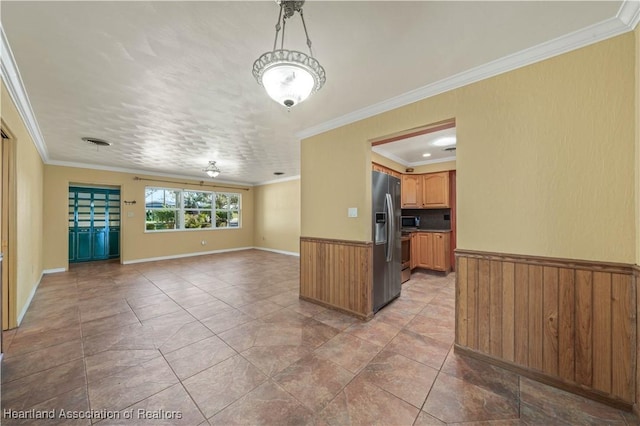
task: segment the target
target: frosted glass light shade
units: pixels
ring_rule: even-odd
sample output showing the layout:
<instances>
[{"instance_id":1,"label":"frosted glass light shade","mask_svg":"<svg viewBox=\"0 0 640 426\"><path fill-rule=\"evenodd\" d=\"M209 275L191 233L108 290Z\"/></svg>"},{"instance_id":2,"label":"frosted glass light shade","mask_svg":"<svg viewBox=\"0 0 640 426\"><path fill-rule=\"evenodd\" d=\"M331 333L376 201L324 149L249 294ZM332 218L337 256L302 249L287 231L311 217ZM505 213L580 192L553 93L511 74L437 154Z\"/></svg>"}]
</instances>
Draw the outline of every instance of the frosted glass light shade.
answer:
<instances>
[{"instance_id":1,"label":"frosted glass light shade","mask_svg":"<svg viewBox=\"0 0 640 426\"><path fill-rule=\"evenodd\" d=\"M314 58L298 51L277 50L265 53L253 64L253 74L259 84L264 86L269 96L280 104L289 108L303 101L322 87L326 80L324 68Z\"/></svg>"},{"instance_id":2,"label":"frosted glass light shade","mask_svg":"<svg viewBox=\"0 0 640 426\"><path fill-rule=\"evenodd\" d=\"M287 64L278 64L266 70L262 77L262 82L269 96L277 102L289 108L307 99L311 93L315 84L314 79L308 71L298 66Z\"/></svg>"}]
</instances>

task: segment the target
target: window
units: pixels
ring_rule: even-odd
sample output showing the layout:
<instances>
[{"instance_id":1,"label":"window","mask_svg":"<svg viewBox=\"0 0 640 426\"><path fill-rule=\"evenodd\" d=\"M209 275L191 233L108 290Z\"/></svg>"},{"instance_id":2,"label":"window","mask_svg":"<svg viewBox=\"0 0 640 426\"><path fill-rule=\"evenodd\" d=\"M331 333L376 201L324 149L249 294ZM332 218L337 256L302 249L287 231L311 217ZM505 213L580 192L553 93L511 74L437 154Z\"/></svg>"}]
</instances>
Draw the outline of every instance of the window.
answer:
<instances>
[{"instance_id":1,"label":"window","mask_svg":"<svg viewBox=\"0 0 640 426\"><path fill-rule=\"evenodd\" d=\"M145 191L146 219L145 227L147 231L185 230L200 229L240 228L241 195L236 193L227 193L147 187Z\"/></svg>"}]
</instances>

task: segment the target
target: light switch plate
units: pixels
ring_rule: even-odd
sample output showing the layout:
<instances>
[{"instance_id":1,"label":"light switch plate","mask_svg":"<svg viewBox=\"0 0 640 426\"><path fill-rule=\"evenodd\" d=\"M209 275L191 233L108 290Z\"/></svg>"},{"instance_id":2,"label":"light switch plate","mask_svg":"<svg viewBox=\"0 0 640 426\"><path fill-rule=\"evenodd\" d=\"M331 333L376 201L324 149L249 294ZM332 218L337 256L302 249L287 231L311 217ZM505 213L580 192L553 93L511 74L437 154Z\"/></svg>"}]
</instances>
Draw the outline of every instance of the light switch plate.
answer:
<instances>
[{"instance_id":1,"label":"light switch plate","mask_svg":"<svg viewBox=\"0 0 640 426\"><path fill-rule=\"evenodd\" d=\"M348 208L348 217L353 218L358 217L358 209L354 207L350 208Z\"/></svg>"},{"instance_id":2,"label":"light switch plate","mask_svg":"<svg viewBox=\"0 0 640 426\"><path fill-rule=\"evenodd\" d=\"M134 212L130 211L128 212L127 213L127 217L132 218L130 217L134 217Z\"/></svg>"}]
</instances>

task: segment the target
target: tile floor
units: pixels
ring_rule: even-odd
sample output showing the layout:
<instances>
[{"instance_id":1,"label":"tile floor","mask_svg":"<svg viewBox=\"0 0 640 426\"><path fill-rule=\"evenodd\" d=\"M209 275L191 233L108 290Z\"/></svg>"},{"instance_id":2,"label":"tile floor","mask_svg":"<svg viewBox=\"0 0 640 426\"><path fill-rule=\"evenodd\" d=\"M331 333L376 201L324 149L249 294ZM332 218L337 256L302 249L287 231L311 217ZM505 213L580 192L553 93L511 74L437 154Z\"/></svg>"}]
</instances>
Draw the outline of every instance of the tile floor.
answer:
<instances>
[{"instance_id":1,"label":"tile floor","mask_svg":"<svg viewBox=\"0 0 640 426\"><path fill-rule=\"evenodd\" d=\"M634 416L454 354L454 274L445 278L417 272L403 287L402 296L367 323L298 299L298 258L254 250L176 260L123 266L115 263L74 265L69 272L45 276L20 328L4 333L6 353L2 368L2 424L40 424L35 420L8 419L5 410L32 410L33 414L54 412L56 419L41 424L145 424L228 425L232 424L405 425L434 425L474 422L486 424L639 424ZM61 411L68 417L90 414L97 418L61 418Z\"/></svg>"}]
</instances>

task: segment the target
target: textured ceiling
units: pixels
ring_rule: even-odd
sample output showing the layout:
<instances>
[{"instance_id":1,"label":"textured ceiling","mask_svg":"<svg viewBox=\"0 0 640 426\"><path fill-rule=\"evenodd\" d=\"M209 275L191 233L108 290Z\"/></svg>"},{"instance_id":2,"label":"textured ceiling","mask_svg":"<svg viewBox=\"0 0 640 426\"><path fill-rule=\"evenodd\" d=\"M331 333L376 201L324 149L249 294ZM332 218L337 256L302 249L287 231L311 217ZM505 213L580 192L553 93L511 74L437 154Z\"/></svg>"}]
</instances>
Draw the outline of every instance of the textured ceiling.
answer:
<instances>
[{"instance_id":1,"label":"textured ceiling","mask_svg":"<svg viewBox=\"0 0 640 426\"><path fill-rule=\"evenodd\" d=\"M278 8L272 1L254 2L21 2L2 1L1 19L47 148L50 160L203 178L202 168L215 159L222 172L218 180L252 183L274 180L273 171L285 172L284 177L300 174L299 143L294 134L303 130L615 16L621 2L383 2L309 1L305 6L305 17L316 57L326 69L327 83L321 91L288 112L270 99L250 74L254 59L272 47ZM305 50L299 20L289 23L285 47ZM112 141L113 147L98 149L80 140L84 135Z\"/></svg>"}]
</instances>

